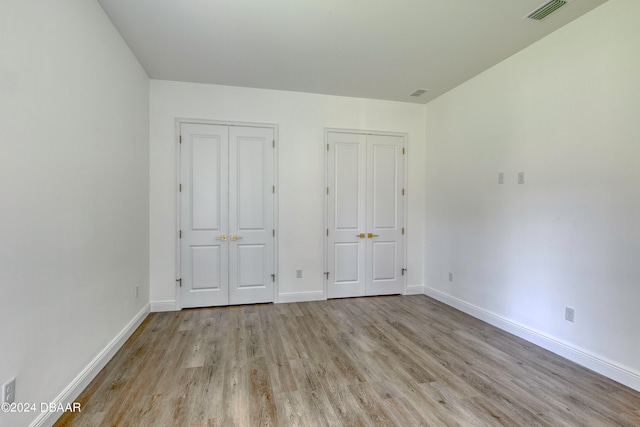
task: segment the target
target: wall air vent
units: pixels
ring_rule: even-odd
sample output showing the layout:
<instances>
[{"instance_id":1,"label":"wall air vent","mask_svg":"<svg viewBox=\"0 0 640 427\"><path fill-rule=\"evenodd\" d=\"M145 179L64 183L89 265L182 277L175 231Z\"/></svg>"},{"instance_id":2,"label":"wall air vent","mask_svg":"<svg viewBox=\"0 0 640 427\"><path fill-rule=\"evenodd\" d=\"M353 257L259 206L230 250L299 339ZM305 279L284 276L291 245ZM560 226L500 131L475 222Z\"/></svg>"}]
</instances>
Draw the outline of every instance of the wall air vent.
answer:
<instances>
[{"instance_id":1,"label":"wall air vent","mask_svg":"<svg viewBox=\"0 0 640 427\"><path fill-rule=\"evenodd\" d=\"M419 97L423 95L424 94L430 90L427 89L418 89L409 95L409 96L414 97Z\"/></svg>"},{"instance_id":2,"label":"wall air vent","mask_svg":"<svg viewBox=\"0 0 640 427\"><path fill-rule=\"evenodd\" d=\"M528 15L523 18L525 19L529 19L541 21L554 12L560 8L568 3L568 0L550 0L536 9Z\"/></svg>"}]
</instances>

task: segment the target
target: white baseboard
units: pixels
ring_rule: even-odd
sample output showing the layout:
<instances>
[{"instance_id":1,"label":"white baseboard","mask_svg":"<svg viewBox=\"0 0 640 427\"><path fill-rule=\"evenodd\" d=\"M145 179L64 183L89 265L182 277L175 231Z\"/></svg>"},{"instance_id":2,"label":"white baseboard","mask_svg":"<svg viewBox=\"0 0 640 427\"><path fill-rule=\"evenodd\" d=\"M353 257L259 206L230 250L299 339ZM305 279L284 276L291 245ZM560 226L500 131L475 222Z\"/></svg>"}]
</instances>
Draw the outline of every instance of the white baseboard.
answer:
<instances>
[{"instance_id":1,"label":"white baseboard","mask_svg":"<svg viewBox=\"0 0 640 427\"><path fill-rule=\"evenodd\" d=\"M167 300L165 301L152 301L150 304L150 311L153 312L179 311L176 300Z\"/></svg>"},{"instance_id":2,"label":"white baseboard","mask_svg":"<svg viewBox=\"0 0 640 427\"><path fill-rule=\"evenodd\" d=\"M66 407L67 404L72 404L79 395L97 375L139 326L150 312L150 306L148 303L120 332L80 373L52 402L57 406L61 404ZM53 426L62 413L58 412L41 412L39 416L30 424L30 427L49 427Z\"/></svg>"},{"instance_id":3,"label":"white baseboard","mask_svg":"<svg viewBox=\"0 0 640 427\"><path fill-rule=\"evenodd\" d=\"M405 295L425 294L425 285L423 284L421 285L407 285Z\"/></svg>"},{"instance_id":4,"label":"white baseboard","mask_svg":"<svg viewBox=\"0 0 640 427\"><path fill-rule=\"evenodd\" d=\"M640 373L634 370L575 346L505 318L494 313L432 288L425 286L424 293L428 296L519 337L579 364L633 389L640 391Z\"/></svg>"},{"instance_id":5,"label":"white baseboard","mask_svg":"<svg viewBox=\"0 0 640 427\"><path fill-rule=\"evenodd\" d=\"M309 292L300 292L284 293L280 293L277 298L276 303L306 302L313 301L326 300L326 298L323 291L311 291Z\"/></svg>"}]
</instances>

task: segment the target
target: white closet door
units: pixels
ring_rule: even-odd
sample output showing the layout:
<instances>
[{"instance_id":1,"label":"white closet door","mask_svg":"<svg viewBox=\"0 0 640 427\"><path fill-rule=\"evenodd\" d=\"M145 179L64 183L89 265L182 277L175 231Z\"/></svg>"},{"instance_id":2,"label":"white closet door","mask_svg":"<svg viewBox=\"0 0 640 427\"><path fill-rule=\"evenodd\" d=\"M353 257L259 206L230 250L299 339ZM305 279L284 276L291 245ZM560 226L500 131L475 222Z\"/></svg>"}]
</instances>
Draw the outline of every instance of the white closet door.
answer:
<instances>
[{"instance_id":1,"label":"white closet door","mask_svg":"<svg viewBox=\"0 0 640 427\"><path fill-rule=\"evenodd\" d=\"M367 241L366 257L368 261L366 287L366 295L382 295L404 293L404 282L401 277L403 265L403 240L402 236L403 212L402 194L404 177L402 152L405 139L401 136L369 135L367 147L367 201L366 205L367 219L367 231L373 235Z\"/></svg>"},{"instance_id":2,"label":"white closet door","mask_svg":"<svg viewBox=\"0 0 640 427\"><path fill-rule=\"evenodd\" d=\"M244 127L231 126L230 131L229 158L229 286L229 304L242 304L266 302L272 302L274 293L274 217L273 169L274 165L273 150L274 131L270 128Z\"/></svg>"},{"instance_id":3,"label":"white closet door","mask_svg":"<svg viewBox=\"0 0 640 427\"><path fill-rule=\"evenodd\" d=\"M403 155L404 137L389 135L371 135L337 132L328 132L328 158L327 167L328 199L327 208L328 224L327 247L328 277L327 298L337 298L370 295L383 295L404 293L402 273L404 259L403 230L403 206L404 164Z\"/></svg>"},{"instance_id":4,"label":"white closet door","mask_svg":"<svg viewBox=\"0 0 640 427\"><path fill-rule=\"evenodd\" d=\"M329 151L328 174L328 261L329 265L328 298L337 298L365 295L366 284L365 263L366 237L366 156L367 144L365 135L346 133L328 132Z\"/></svg>"},{"instance_id":5,"label":"white closet door","mask_svg":"<svg viewBox=\"0 0 640 427\"><path fill-rule=\"evenodd\" d=\"M181 231L180 246L182 283L181 290L181 304L183 308L270 302L274 301L274 195L273 191L274 171L274 129L268 128L182 123L181 128Z\"/></svg>"},{"instance_id":6,"label":"white closet door","mask_svg":"<svg viewBox=\"0 0 640 427\"><path fill-rule=\"evenodd\" d=\"M196 124L181 124L182 141L181 148L181 266L182 274L181 303L183 307L194 307L224 305L228 304L228 252L226 238L228 231L228 126Z\"/></svg>"}]
</instances>

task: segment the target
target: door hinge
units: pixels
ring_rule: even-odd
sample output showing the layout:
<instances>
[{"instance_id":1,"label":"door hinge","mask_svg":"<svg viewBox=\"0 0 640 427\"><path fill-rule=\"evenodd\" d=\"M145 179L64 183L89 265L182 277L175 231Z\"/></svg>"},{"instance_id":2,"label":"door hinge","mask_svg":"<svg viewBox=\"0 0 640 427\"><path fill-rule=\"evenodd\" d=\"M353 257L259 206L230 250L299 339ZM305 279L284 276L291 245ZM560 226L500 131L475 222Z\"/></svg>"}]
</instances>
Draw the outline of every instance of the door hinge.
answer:
<instances>
[{"instance_id":1,"label":"door hinge","mask_svg":"<svg viewBox=\"0 0 640 427\"><path fill-rule=\"evenodd\" d=\"M405 194L405 190L403 187L402 192L403 197Z\"/></svg>"},{"instance_id":2,"label":"door hinge","mask_svg":"<svg viewBox=\"0 0 640 427\"><path fill-rule=\"evenodd\" d=\"M179 138L179 142L181 145L182 141L182 137L180 134Z\"/></svg>"},{"instance_id":3,"label":"door hinge","mask_svg":"<svg viewBox=\"0 0 640 427\"><path fill-rule=\"evenodd\" d=\"M405 149L403 146L402 152L403 156L405 153Z\"/></svg>"},{"instance_id":4,"label":"door hinge","mask_svg":"<svg viewBox=\"0 0 640 427\"><path fill-rule=\"evenodd\" d=\"M326 189L326 193L328 196L329 192L329 187L327 187Z\"/></svg>"},{"instance_id":5,"label":"door hinge","mask_svg":"<svg viewBox=\"0 0 640 427\"><path fill-rule=\"evenodd\" d=\"M180 229L179 233L179 237L181 240L182 236L182 232Z\"/></svg>"},{"instance_id":6,"label":"door hinge","mask_svg":"<svg viewBox=\"0 0 640 427\"><path fill-rule=\"evenodd\" d=\"M329 144L326 144L327 150L328 152L329 150Z\"/></svg>"},{"instance_id":7,"label":"door hinge","mask_svg":"<svg viewBox=\"0 0 640 427\"><path fill-rule=\"evenodd\" d=\"M275 148L275 140L273 140L272 143L272 147Z\"/></svg>"},{"instance_id":8,"label":"door hinge","mask_svg":"<svg viewBox=\"0 0 640 427\"><path fill-rule=\"evenodd\" d=\"M272 282L275 282L275 274L271 274L272 280Z\"/></svg>"},{"instance_id":9,"label":"door hinge","mask_svg":"<svg viewBox=\"0 0 640 427\"><path fill-rule=\"evenodd\" d=\"M329 236L329 229L326 229L326 236Z\"/></svg>"},{"instance_id":10,"label":"door hinge","mask_svg":"<svg viewBox=\"0 0 640 427\"><path fill-rule=\"evenodd\" d=\"M405 230L403 226L402 231L402 235L406 234L405 233Z\"/></svg>"},{"instance_id":11,"label":"door hinge","mask_svg":"<svg viewBox=\"0 0 640 427\"><path fill-rule=\"evenodd\" d=\"M275 186L272 186L272 192L275 193Z\"/></svg>"},{"instance_id":12,"label":"door hinge","mask_svg":"<svg viewBox=\"0 0 640 427\"><path fill-rule=\"evenodd\" d=\"M325 276L326 280L328 280L330 272L325 272L323 273Z\"/></svg>"},{"instance_id":13,"label":"door hinge","mask_svg":"<svg viewBox=\"0 0 640 427\"><path fill-rule=\"evenodd\" d=\"M275 229L272 229L272 236L275 237Z\"/></svg>"},{"instance_id":14,"label":"door hinge","mask_svg":"<svg viewBox=\"0 0 640 427\"><path fill-rule=\"evenodd\" d=\"M179 192L183 191L182 190L182 184L179 184Z\"/></svg>"},{"instance_id":15,"label":"door hinge","mask_svg":"<svg viewBox=\"0 0 640 427\"><path fill-rule=\"evenodd\" d=\"M403 268L402 271L402 276L404 276L406 271L408 270L405 268Z\"/></svg>"},{"instance_id":16,"label":"door hinge","mask_svg":"<svg viewBox=\"0 0 640 427\"><path fill-rule=\"evenodd\" d=\"M178 282L179 282L179 286L182 287L182 279L180 278L175 280Z\"/></svg>"}]
</instances>

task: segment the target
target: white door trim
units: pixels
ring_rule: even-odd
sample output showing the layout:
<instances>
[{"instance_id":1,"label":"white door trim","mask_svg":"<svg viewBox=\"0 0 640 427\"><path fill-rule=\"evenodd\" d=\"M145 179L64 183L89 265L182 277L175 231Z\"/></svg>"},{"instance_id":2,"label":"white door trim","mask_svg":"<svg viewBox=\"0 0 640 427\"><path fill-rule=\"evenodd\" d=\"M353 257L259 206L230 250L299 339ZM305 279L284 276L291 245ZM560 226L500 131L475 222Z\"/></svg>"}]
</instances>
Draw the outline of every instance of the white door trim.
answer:
<instances>
[{"instance_id":1,"label":"white door trim","mask_svg":"<svg viewBox=\"0 0 640 427\"><path fill-rule=\"evenodd\" d=\"M329 162L329 154L327 149L328 141L328 134L331 132L350 133L364 135L376 135L399 136L404 138L404 144L405 154L403 157L403 175L405 194L403 198L403 223L405 231L403 241L403 258L402 260L403 268L407 268L407 253L408 245L407 245L409 229L408 224L408 202L410 191L408 184L408 176L409 134L405 132L383 131L343 128L332 128L326 127L324 130L323 147L324 155L324 188L329 188L329 178L328 174ZM322 232L323 238L323 266L324 272L327 272L329 267L328 252L328 240L326 233L329 227L329 200L325 190L324 195L323 224ZM325 274L323 285L323 299L327 299L328 295L328 281ZM407 274L403 276L404 284L404 289L403 294L407 295Z\"/></svg>"},{"instance_id":2,"label":"white door trim","mask_svg":"<svg viewBox=\"0 0 640 427\"><path fill-rule=\"evenodd\" d=\"M253 127L268 128L273 129L275 144L273 155L273 181L276 189L274 197L274 205L273 209L275 233L274 242L274 271L275 277L273 301L277 303L277 297L279 293L279 220L278 210L279 202L278 161L279 141L278 124L272 123L227 121L201 119L175 118L175 133L174 137L176 154L175 195L176 222L175 227L175 248L176 258L175 270L176 272L174 293L175 295L176 307L179 311L183 308L181 299L180 284L179 280L182 278L181 263L180 231L181 227L181 200L180 196L181 164L180 135L181 125L186 123L201 124L208 124L232 126Z\"/></svg>"}]
</instances>

